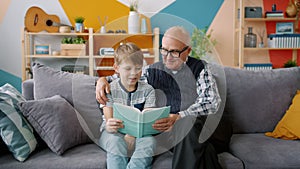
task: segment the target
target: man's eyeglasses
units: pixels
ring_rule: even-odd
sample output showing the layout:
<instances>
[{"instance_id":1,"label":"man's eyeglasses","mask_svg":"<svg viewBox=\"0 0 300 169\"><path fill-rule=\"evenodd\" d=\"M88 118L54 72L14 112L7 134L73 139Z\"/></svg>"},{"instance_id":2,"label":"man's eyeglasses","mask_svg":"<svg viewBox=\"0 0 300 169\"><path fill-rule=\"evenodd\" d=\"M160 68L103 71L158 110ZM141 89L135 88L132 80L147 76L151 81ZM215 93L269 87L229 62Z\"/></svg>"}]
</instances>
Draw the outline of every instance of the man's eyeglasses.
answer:
<instances>
[{"instance_id":1,"label":"man's eyeglasses","mask_svg":"<svg viewBox=\"0 0 300 169\"><path fill-rule=\"evenodd\" d=\"M169 54L174 58L179 58L181 53L182 53L188 49L190 47L188 46L184 47L181 51L177 50L170 50L170 51L166 49L162 48L162 45L159 50L160 50L161 55L165 57Z\"/></svg>"}]
</instances>

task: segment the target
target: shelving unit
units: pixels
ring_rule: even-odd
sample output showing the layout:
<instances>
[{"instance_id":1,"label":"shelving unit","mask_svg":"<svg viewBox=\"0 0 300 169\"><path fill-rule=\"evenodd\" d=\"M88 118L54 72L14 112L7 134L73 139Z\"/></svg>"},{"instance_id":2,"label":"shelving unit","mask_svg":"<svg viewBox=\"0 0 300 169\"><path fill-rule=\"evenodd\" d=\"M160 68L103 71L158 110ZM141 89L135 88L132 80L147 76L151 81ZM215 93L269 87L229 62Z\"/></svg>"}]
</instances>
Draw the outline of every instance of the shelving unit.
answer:
<instances>
[{"instance_id":1,"label":"shelving unit","mask_svg":"<svg viewBox=\"0 0 300 169\"><path fill-rule=\"evenodd\" d=\"M264 9L263 12L263 18L245 18L245 7L250 7L261 6L263 9L263 0L236 0L235 3L236 16L235 23L236 30L235 35L235 65L239 67L239 68L243 68L245 63L264 63L269 62L269 51L286 50L292 50L292 59L297 61L297 52L300 48L270 48L268 47L266 23L271 22L295 22L297 18L264 18ZM258 47L258 43L256 48L244 48L244 36L247 32L247 26L252 26L254 30L265 29L265 33L263 42L264 42L265 47L261 48ZM259 38L258 34L254 32L257 36L257 40L259 43Z\"/></svg>"},{"instance_id":2,"label":"shelving unit","mask_svg":"<svg viewBox=\"0 0 300 169\"><path fill-rule=\"evenodd\" d=\"M154 63L159 60L159 28L154 28L153 33L139 34L106 34L94 33L92 28L89 28L88 33L54 33L40 32L38 33L28 32L24 29L22 29L21 42L22 40L22 81L30 78L28 73L31 69L31 63L33 59L48 59L57 59L61 58L66 59L88 59L89 75L93 76L97 74L101 76L112 74L114 72L112 67L113 63L113 56L109 55L99 56L99 49L103 47L110 47L115 48L122 42L133 42L137 44L140 48L149 50L149 56L144 57L148 64ZM84 56L76 56L54 55L51 54L47 55L34 55L34 46L36 43L35 38L46 38L57 37L62 39L64 37L72 37L75 36L81 36L87 38L86 55ZM50 45L57 46L61 43L52 41Z\"/></svg>"}]
</instances>

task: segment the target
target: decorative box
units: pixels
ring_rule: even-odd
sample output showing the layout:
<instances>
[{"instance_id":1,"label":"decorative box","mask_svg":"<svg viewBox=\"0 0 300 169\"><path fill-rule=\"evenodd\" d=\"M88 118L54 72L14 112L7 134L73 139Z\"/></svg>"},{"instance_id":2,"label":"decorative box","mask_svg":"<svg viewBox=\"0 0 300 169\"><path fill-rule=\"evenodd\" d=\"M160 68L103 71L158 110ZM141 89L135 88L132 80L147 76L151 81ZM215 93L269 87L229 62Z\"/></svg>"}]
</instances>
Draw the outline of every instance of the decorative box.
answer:
<instances>
[{"instance_id":1,"label":"decorative box","mask_svg":"<svg viewBox=\"0 0 300 169\"><path fill-rule=\"evenodd\" d=\"M88 66L82 65L66 65L62 67L61 70L64 71L72 73L83 74L88 74L89 72L88 73L89 69Z\"/></svg>"},{"instance_id":2,"label":"decorative box","mask_svg":"<svg viewBox=\"0 0 300 169\"><path fill-rule=\"evenodd\" d=\"M262 7L245 7L245 18L262 18Z\"/></svg>"},{"instance_id":3,"label":"decorative box","mask_svg":"<svg viewBox=\"0 0 300 169\"><path fill-rule=\"evenodd\" d=\"M61 55L70 56L86 56L86 44L61 44Z\"/></svg>"}]
</instances>

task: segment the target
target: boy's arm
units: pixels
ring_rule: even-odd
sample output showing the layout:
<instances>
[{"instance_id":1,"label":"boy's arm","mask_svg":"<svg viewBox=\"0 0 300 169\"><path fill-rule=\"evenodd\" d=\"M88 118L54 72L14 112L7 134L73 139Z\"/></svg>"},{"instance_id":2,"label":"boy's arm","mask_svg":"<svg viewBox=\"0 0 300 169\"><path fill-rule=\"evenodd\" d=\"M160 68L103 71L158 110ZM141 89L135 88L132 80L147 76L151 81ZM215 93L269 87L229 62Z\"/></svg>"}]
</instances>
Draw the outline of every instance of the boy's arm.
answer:
<instances>
[{"instance_id":1,"label":"boy's arm","mask_svg":"<svg viewBox=\"0 0 300 169\"><path fill-rule=\"evenodd\" d=\"M103 113L106 121L111 118L113 118L113 108L111 107L104 106L103 109Z\"/></svg>"},{"instance_id":2,"label":"boy's arm","mask_svg":"<svg viewBox=\"0 0 300 169\"><path fill-rule=\"evenodd\" d=\"M106 123L105 121L105 128L107 132L109 132L113 133L117 132L119 128L123 128L123 125L122 120L121 120L114 118L113 117L113 106L112 108L113 100L111 94L107 94L107 97L109 101L108 100L107 105L103 106L103 112Z\"/></svg>"}]
</instances>

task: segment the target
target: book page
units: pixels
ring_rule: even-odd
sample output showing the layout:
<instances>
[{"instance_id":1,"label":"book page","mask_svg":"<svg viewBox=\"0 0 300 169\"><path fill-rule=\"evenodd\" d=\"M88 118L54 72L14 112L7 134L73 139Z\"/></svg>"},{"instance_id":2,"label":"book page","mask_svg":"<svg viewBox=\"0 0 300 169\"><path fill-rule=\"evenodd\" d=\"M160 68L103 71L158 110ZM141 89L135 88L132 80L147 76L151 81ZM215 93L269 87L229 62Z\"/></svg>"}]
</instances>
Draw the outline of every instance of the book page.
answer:
<instances>
[{"instance_id":1,"label":"book page","mask_svg":"<svg viewBox=\"0 0 300 169\"><path fill-rule=\"evenodd\" d=\"M136 137L142 137L148 135L156 134L160 132L152 128L152 124L158 119L166 117L170 116L169 115L170 109L169 105L168 107L156 108L146 109L145 111L141 112L137 109L133 107L128 106L116 103L114 103L113 106L113 117L122 120L124 125L124 128L119 129L119 133L120 132L124 134L129 134Z\"/></svg>"}]
</instances>

